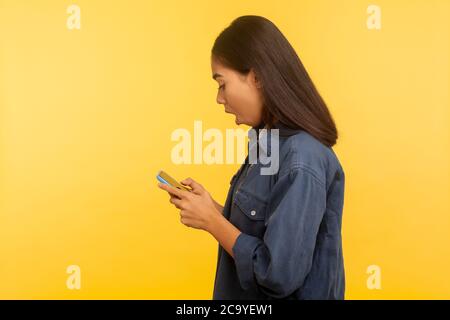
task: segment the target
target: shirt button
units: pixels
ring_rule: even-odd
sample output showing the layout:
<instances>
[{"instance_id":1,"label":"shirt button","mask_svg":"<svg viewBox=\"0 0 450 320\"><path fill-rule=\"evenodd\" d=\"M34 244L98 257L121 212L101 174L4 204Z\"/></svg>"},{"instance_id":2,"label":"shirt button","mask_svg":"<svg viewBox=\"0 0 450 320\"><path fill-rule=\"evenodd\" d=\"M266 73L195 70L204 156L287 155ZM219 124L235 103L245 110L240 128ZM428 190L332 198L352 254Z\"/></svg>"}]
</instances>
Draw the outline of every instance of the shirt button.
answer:
<instances>
[{"instance_id":1,"label":"shirt button","mask_svg":"<svg viewBox=\"0 0 450 320\"><path fill-rule=\"evenodd\" d=\"M253 216L257 213L255 212L257 211L253 210L249 213Z\"/></svg>"}]
</instances>

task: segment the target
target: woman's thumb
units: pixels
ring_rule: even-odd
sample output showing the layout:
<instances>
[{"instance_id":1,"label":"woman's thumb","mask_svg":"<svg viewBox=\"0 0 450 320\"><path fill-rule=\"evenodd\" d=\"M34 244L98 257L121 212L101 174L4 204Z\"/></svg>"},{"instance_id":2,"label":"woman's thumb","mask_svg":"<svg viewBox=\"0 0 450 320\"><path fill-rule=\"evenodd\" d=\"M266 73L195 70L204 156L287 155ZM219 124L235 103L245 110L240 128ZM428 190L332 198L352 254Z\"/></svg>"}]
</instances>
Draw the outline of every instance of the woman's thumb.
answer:
<instances>
[{"instance_id":1,"label":"woman's thumb","mask_svg":"<svg viewBox=\"0 0 450 320\"><path fill-rule=\"evenodd\" d=\"M204 188L198 183L196 181L189 177L180 182L182 183L182 184L190 186L193 190L194 191L198 191Z\"/></svg>"}]
</instances>

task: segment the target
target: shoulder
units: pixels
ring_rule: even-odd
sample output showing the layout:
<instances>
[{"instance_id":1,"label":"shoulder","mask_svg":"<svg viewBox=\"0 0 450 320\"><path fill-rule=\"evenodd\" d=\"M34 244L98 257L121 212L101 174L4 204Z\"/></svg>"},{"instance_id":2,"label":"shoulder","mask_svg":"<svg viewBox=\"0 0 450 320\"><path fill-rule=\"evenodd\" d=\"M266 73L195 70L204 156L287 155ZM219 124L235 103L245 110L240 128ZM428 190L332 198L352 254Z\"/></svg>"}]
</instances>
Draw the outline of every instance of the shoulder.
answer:
<instances>
[{"instance_id":1,"label":"shoulder","mask_svg":"<svg viewBox=\"0 0 450 320\"><path fill-rule=\"evenodd\" d=\"M301 170L310 174L320 182L325 185L326 185L330 175L334 174L338 171L342 171L342 168L332 148L325 145L306 131L301 131L298 133L288 137L281 137L280 142L280 170L279 174L281 175L295 171Z\"/></svg>"}]
</instances>

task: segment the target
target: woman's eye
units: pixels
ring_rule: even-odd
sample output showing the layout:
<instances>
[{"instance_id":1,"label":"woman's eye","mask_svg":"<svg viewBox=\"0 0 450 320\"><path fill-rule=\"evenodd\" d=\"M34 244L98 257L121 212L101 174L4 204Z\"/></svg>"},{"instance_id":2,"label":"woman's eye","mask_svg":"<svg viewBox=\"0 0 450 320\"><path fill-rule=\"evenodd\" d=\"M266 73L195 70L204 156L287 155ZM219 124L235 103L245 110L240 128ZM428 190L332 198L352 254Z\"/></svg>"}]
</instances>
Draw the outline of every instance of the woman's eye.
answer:
<instances>
[{"instance_id":1,"label":"woman's eye","mask_svg":"<svg viewBox=\"0 0 450 320\"><path fill-rule=\"evenodd\" d=\"M225 87L224 83L222 86L221 84L218 88L218 90L223 89Z\"/></svg>"}]
</instances>

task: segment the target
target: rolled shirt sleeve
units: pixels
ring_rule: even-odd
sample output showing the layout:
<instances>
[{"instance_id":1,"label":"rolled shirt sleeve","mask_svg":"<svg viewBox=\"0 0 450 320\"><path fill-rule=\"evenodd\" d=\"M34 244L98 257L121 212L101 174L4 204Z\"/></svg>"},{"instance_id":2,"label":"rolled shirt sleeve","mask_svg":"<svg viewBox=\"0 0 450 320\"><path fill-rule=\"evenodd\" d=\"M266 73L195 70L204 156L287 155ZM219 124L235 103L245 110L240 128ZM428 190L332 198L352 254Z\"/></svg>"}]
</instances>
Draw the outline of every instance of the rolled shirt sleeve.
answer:
<instances>
[{"instance_id":1,"label":"rolled shirt sleeve","mask_svg":"<svg viewBox=\"0 0 450 320\"><path fill-rule=\"evenodd\" d=\"M278 179L271 192L271 199L279 198L276 205L269 205L274 208L269 214L266 230L263 239L242 233L238 237L232 249L240 285L245 290L252 287L256 287L266 294L275 298L282 298L289 295L301 287L311 267L317 235L326 207L326 189L324 183L318 179L312 170L306 167L297 167ZM273 197L274 193L278 197Z\"/></svg>"}]
</instances>

